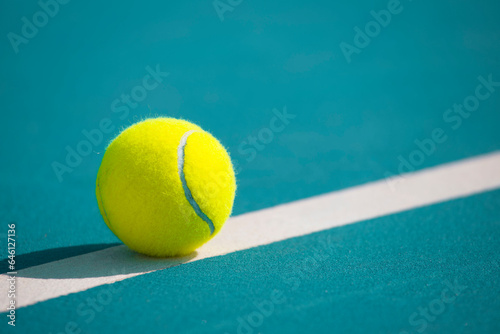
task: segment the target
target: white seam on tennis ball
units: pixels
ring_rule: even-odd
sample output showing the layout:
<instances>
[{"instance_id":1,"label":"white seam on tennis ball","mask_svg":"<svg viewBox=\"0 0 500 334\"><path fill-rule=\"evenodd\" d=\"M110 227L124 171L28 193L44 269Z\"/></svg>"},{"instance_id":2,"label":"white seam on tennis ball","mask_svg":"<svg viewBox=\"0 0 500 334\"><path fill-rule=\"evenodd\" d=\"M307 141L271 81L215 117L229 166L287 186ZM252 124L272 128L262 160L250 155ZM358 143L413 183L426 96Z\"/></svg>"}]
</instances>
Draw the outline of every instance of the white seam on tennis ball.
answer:
<instances>
[{"instance_id":1,"label":"white seam on tennis ball","mask_svg":"<svg viewBox=\"0 0 500 334\"><path fill-rule=\"evenodd\" d=\"M194 198L187 184L184 172L185 154L185 148L187 144L187 140L190 135L196 132L202 132L198 130L190 130L185 133L181 138L180 143L177 150L178 156L178 169L179 175L186 198L195 212L202 220L206 222L210 230L210 234L213 234L215 229L214 225L210 218L203 212Z\"/></svg>"}]
</instances>

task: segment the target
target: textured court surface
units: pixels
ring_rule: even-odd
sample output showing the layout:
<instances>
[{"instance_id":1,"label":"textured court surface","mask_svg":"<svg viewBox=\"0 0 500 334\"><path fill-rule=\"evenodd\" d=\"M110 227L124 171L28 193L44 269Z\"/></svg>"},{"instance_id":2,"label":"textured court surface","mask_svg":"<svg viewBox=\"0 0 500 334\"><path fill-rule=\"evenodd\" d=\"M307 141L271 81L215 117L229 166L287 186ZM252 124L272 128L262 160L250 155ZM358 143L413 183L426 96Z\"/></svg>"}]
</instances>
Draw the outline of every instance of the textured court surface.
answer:
<instances>
[{"instance_id":1,"label":"textured court surface","mask_svg":"<svg viewBox=\"0 0 500 334\"><path fill-rule=\"evenodd\" d=\"M331 219L331 227L307 232L313 226L329 222L326 212L337 212L331 205L294 213L294 226L304 226L297 235L243 250L222 240L214 245L237 251L193 261L202 253L183 259L154 261L125 251L101 219L94 194L95 178L106 144L124 127L147 116L169 116L191 120L214 134L227 147L238 170L238 189L231 229L236 234L254 233L247 226L249 214L273 221L271 235L281 235L291 223L260 210L379 181L395 196L405 196L415 203L426 202L425 190L412 198L403 192L407 174L497 154L500 149L500 5L495 1L402 0L397 7L394 1L220 1L232 8L219 16L212 1L175 2L71 1L58 7L26 42L13 48L11 32L21 36L24 23L45 7L36 2L0 1L0 79L0 153L1 273L7 272L7 223L16 222L16 264L26 278L40 282L39 295L57 295L57 289L76 280L93 281L95 287L18 308L15 329L8 325L5 311L1 315L0 332L37 333L297 333L500 333L500 189L495 181L496 171L465 174L446 184L445 193L455 194L462 184L486 183L481 191L429 202L425 205L341 226L336 226L350 211ZM392 9L391 20L362 42L357 34L375 20L372 13ZM67 163L68 151L85 149L86 133L94 134L89 152ZM360 46L347 59L340 45ZM68 170L58 176L53 162L67 166ZM5 289L0 292L1 305L7 300ZM111 255L99 262L98 252ZM423 190L437 185L421 183ZM120 275L138 274L120 281ZM113 284L101 283L110 276ZM23 285L17 287L21 299Z\"/></svg>"}]
</instances>

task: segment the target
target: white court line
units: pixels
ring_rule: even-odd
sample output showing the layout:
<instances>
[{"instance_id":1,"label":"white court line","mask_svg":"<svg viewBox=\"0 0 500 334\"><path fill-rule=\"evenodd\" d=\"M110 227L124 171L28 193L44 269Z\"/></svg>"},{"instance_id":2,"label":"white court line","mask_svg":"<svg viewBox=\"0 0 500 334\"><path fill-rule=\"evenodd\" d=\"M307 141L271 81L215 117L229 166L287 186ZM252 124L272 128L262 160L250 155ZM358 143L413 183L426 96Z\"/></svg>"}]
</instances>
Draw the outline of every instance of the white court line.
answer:
<instances>
[{"instance_id":1,"label":"white court line","mask_svg":"<svg viewBox=\"0 0 500 334\"><path fill-rule=\"evenodd\" d=\"M20 270L17 279L17 304L18 308L72 293L83 291L100 285L109 284L135 276L185 263L230 253L352 223L366 220L500 188L500 151L489 154L404 175L404 181L397 184L395 191L383 180L250 213L231 218L219 234L210 242L201 248L194 257L181 259L151 259L131 252L124 245ZM5 311L8 302L7 297L8 283L5 275L0 275L0 308Z\"/></svg>"}]
</instances>

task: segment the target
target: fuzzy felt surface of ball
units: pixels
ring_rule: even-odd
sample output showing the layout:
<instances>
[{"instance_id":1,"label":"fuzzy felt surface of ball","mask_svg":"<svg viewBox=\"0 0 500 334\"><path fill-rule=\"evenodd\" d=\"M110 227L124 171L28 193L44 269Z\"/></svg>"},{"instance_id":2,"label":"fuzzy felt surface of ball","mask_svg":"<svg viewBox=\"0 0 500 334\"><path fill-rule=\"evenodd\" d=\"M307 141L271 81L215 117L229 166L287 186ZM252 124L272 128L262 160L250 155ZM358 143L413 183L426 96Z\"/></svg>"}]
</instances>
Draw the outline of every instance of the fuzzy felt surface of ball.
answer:
<instances>
[{"instance_id":1,"label":"fuzzy felt surface of ball","mask_svg":"<svg viewBox=\"0 0 500 334\"><path fill-rule=\"evenodd\" d=\"M97 176L96 185L96 197L102 217L109 228L122 242L137 252L156 257L179 256L189 254L209 240L218 233L231 213L236 191L236 179L230 157L223 145L213 136L196 125L187 121L170 118L156 118L145 120L135 124L122 131L108 146L103 157Z\"/></svg>"}]
</instances>

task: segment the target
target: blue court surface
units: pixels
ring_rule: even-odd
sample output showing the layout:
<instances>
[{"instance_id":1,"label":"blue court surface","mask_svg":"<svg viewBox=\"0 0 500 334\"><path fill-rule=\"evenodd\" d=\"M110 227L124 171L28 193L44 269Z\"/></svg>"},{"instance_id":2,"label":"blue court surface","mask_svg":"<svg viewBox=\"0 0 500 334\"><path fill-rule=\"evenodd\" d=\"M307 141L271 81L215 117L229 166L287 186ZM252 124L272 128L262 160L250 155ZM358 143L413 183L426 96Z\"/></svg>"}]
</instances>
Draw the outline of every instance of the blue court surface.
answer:
<instances>
[{"instance_id":1,"label":"blue court surface","mask_svg":"<svg viewBox=\"0 0 500 334\"><path fill-rule=\"evenodd\" d=\"M500 333L500 2L492 0L265 1L261 0L136 1L1 0L0 125L0 208L1 218L0 283L1 333L273 333ZM238 185L232 215L218 235L191 255L175 258L151 258L131 251L108 229L100 213L95 194L96 178L107 145L120 131L143 119L160 116L187 119L213 134L227 148L235 168Z\"/></svg>"}]
</instances>

